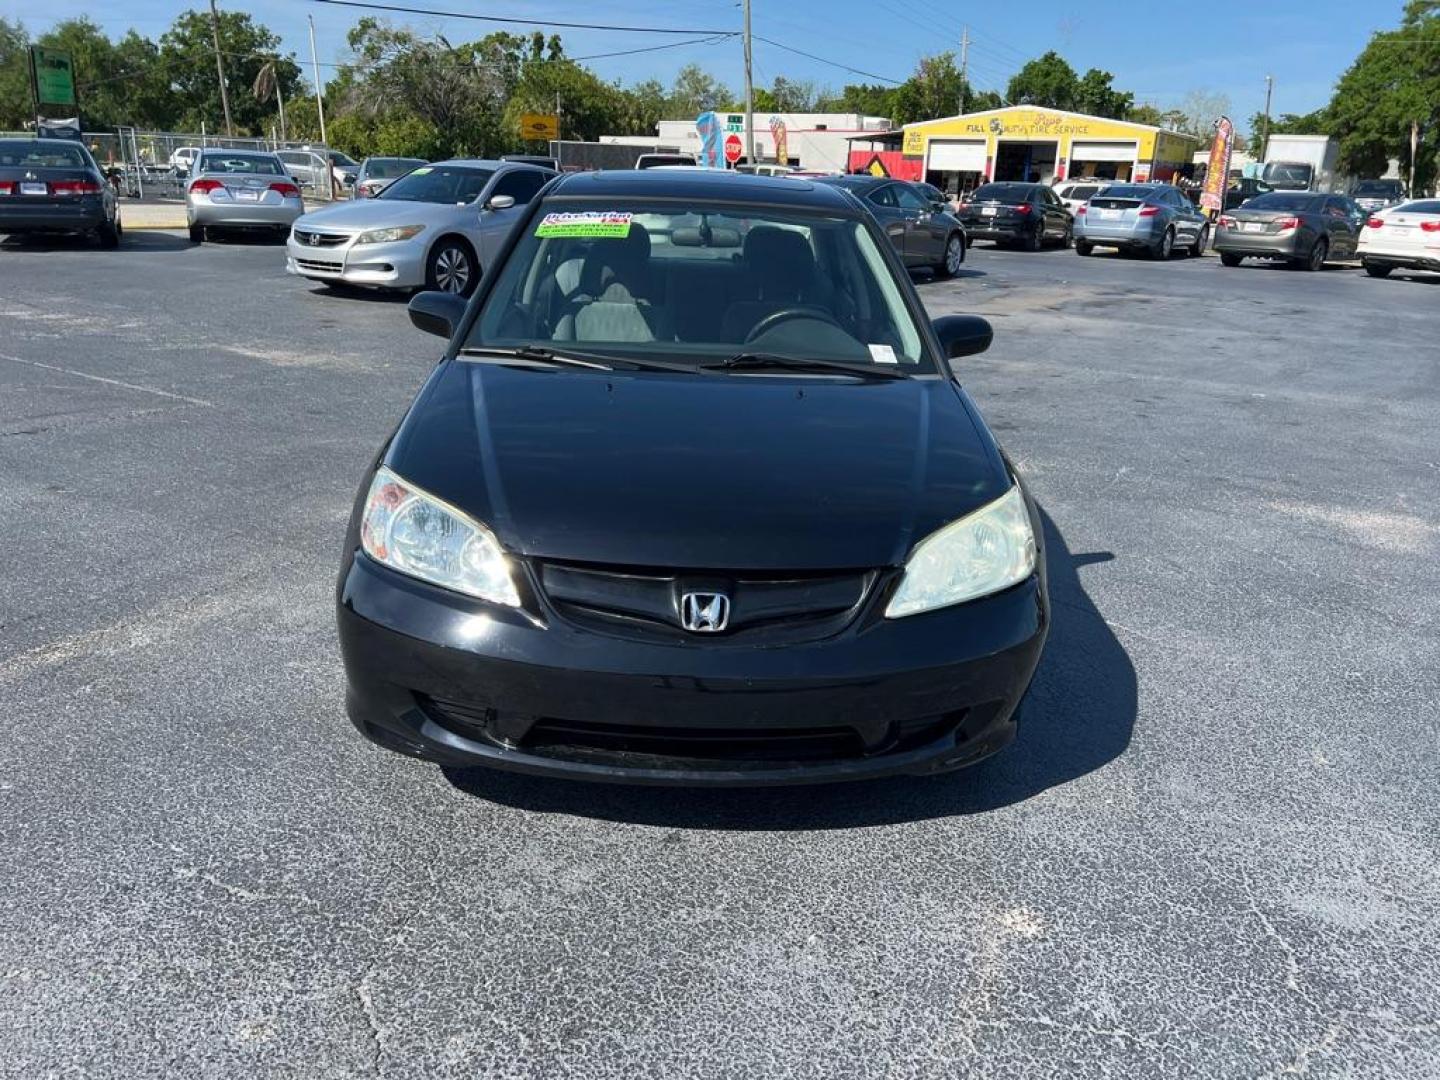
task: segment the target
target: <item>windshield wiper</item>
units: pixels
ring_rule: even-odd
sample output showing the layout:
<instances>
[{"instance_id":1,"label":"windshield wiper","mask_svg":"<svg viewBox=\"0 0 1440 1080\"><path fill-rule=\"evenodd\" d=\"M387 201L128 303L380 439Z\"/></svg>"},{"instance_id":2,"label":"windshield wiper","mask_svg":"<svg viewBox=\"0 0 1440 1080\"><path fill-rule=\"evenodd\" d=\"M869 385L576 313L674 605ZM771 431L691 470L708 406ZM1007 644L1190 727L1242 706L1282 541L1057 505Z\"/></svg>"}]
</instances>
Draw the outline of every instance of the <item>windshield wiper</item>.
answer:
<instances>
[{"instance_id":1,"label":"windshield wiper","mask_svg":"<svg viewBox=\"0 0 1440 1080\"><path fill-rule=\"evenodd\" d=\"M460 356L491 356L564 366L573 366L596 370L655 370L693 372L694 368L688 365L672 364L656 361L621 358L573 349L558 349L546 346L527 345L515 347L481 346L461 348Z\"/></svg>"},{"instance_id":2,"label":"windshield wiper","mask_svg":"<svg viewBox=\"0 0 1440 1080\"><path fill-rule=\"evenodd\" d=\"M700 367L710 370L752 371L773 370L786 370L826 374L833 373L868 379L905 379L911 377L896 366L839 361L761 352L741 352L724 360L705 363Z\"/></svg>"}]
</instances>

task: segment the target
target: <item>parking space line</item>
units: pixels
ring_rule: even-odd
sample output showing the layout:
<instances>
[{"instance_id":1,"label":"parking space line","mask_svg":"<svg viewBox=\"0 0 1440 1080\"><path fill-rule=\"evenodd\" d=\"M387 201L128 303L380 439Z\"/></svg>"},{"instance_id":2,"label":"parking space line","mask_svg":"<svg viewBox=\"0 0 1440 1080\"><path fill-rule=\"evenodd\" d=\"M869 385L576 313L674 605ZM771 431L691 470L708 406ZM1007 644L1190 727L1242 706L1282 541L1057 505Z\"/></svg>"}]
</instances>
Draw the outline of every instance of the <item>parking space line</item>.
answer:
<instances>
[{"instance_id":1,"label":"parking space line","mask_svg":"<svg viewBox=\"0 0 1440 1080\"><path fill-rule=\"evenodd\" d=\"M30 360L24 359L0 353L0 359L119 387L206 407L215 407L211 402L140 385Z\"/></svg>"}]
</instances>

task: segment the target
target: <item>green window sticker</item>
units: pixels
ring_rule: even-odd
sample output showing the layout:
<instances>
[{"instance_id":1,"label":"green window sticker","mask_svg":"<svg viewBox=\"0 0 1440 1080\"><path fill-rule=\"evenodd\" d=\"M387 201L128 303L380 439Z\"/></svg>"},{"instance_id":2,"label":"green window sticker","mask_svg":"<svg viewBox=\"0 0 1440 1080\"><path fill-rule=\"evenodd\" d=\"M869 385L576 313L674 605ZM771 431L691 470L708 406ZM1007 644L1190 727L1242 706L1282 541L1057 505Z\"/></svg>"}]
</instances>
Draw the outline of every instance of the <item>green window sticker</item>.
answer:
<instances>
[{"instance_id":1,"label":"green window sticker","mask_svg":"<svg viewBox=\"0 0 1440 1080\"><path fill-rule=\"evenodd\" d=\"M632 214L628 212L587 211L583 212L560 212L548 213L536 228L535 235L542 238L625 238L629 234Z\"/></svg>"}]
</instances>

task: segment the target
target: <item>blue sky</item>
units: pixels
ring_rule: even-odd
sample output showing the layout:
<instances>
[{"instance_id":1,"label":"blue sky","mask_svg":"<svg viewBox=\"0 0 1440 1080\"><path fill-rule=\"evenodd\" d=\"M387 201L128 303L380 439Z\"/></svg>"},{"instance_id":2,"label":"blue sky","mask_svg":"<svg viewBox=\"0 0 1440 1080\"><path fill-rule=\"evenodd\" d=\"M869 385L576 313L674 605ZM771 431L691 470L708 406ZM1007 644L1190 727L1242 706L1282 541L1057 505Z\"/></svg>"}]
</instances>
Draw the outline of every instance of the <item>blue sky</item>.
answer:
<instances>
[{"instance_id":1,"label":"blue sky","mask_svg":"<svg viewBox=\"0 0 1440 1080\"><path fill-rule=\"evenodd\" d=\"M1178 103L1192 88L1228 95L1235 118L1243 120L1263 107L1265 74L1276 76L1274 112L1307 112L1328 100L1332 86L1373 31L1397 25L1404 0L1174 0L1137 4L1107 4L1086 0L1030 0L1017 4L931 0L827 0L823 4L776 0L753 0L754 32L829 60L895 79L906 78L921 55L958 47L962 24L970 25L972 81L981 89L1001 89L1022 62L1053 47L1081 71L1093 65L1115 73L1116 85L1164 108ZM395 0L411 6L573 21L739 29L741 9L731 0L673 0L663 5L636 0L538 3L533 0ZM0 0L0 12L38 32L64 17L88 13L113 34L131 27L157 38L180 10L205 4L195 0ZM345 31L365 12L298 0L219 0L222 9L247 11L281 35L287 48L308 63L307 14L314 14L321 63L343 61ZM666 82L689 60L698 60L735 89L743 82L739 38L716 45L672 49L590 62L604 77L630 82L653 76ZM757 84L768 85L778 74L837 86L867 79L757 42L755 60ZM567 50L577 56L665 43L676 38L595 31L565 31ZM458 41L484 35L491 27L471 21L396 15L393 20Z\"/></svg>"}]
</instances>

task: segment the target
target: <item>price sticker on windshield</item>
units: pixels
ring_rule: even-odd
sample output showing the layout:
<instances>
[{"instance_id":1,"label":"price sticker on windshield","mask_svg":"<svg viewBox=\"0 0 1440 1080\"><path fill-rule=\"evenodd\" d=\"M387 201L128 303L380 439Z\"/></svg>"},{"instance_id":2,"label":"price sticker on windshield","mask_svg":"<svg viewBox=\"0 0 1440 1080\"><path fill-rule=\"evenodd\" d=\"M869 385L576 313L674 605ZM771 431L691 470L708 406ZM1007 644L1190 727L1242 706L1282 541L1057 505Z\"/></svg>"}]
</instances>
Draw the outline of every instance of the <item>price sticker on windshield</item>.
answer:
<instances>
[{"instance_id":1,"label":"price sticker on windshield","mask_svg":"<svg viewBox=\"0 0 1440 1080\"><path fill-rule=\"evenodd\" d=\"M587 211L583 212L556 212L547 214L536 228L535 235L542 238L624 238L629 235L632 214L628 212Z\"/></svg>"}]
</instances>

